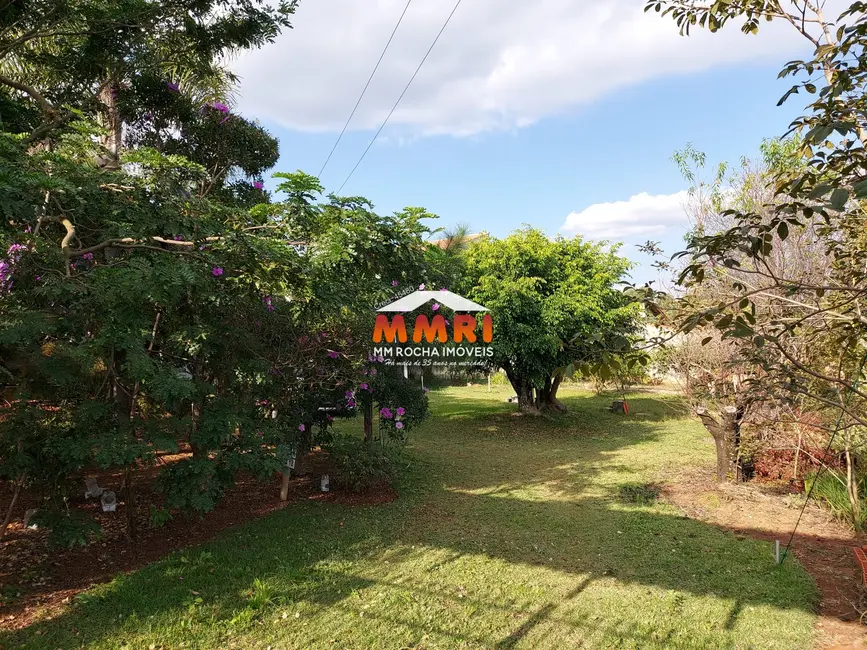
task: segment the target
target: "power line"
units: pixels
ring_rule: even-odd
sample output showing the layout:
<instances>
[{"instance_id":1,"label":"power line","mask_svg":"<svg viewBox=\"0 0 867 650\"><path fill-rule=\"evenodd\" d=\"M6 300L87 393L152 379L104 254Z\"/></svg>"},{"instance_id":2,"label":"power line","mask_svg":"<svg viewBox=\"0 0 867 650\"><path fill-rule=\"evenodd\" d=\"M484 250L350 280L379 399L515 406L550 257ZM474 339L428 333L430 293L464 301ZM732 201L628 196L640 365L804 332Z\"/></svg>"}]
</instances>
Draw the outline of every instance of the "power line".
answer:
<instances>
[{"instance_id":1,"label":"power line","mask_svg":"<svg viewBox=\"0 0 867 650\"><path fill-rule=\"evenodd\" d=\"M384 57L412 1L408 0L389 38L360 95L344 125L343 128L334 144L319 173L320 178L349 125L366 92Z\"/></svg>"},{"instance_id":2,"label":"power line","mask_svg":"<svg viewBox=\"0 0 867 650\"><path fill-rule=\"evenodd\" d=\"M381 125L355 165L336 193L338 195L354 173L384 128L420 70L461 3L462 0L457 0L451 12L418 66Z\"/></svg>"}]
</instances>

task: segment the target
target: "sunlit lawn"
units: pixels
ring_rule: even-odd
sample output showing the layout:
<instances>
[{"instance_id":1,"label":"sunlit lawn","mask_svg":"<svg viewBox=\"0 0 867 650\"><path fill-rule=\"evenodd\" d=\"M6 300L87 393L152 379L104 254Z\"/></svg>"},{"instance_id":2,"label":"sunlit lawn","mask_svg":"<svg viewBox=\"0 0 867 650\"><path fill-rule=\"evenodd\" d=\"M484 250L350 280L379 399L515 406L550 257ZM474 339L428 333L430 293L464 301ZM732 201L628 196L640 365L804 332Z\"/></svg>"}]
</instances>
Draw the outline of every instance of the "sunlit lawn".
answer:
<instances>
[{"instance_id":1,"label":"sunlit lawn","mask_svg":"<svg viewBox=\"0 0 867 650\"><path fill-rule=\"evenodd\" d=\"M620 485L665 480L685 466L713 463L713 448L702 428L680 414L675 399L662 396L633 396L628 417L603 410L610 399L565 391L570 413L560 419L515 416L505 388L451 388L431 393L435 415L410 438L414 468L401 484L401 499L390 505L353 509L311 501L233 530L206 546L189 550L87 593L65 614L15 635L0 635L0 646L43 648L540 648L809 648L812 639L814 584L797 564L775 565L769 544L745 539L686 518L669 506L628 504L617 499Z\"/></svg>"}]
</instances>

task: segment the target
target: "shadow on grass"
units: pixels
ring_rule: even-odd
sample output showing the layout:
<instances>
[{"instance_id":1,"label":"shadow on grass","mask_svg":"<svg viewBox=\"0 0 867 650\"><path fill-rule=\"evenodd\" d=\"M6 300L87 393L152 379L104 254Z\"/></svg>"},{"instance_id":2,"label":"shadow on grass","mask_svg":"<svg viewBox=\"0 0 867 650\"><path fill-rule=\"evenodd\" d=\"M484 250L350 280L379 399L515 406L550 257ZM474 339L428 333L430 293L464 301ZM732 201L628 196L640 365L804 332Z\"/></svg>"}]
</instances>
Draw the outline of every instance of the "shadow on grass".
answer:
<instances>
[{"instance_id":1,"label":"shadow on grass","mask_svg":"<svg viewBox=\"0 0 867 650\"><path fill-rule=\"evenodd\" d=\"M185 621L218 637L257 620L262 602L286 605L303 602L311 608L354 615L359 593L372 586L389 587L391 566L414 567L400 586L418 594L432 589L422 578L434 571L448 575L464 558L488 558L518 567L534 567L572 577L569 592L540 605L531 615L497 638L452 631L446 622L420 624L409 617L410 604L378 614L388 626L435 631L454 640L503 648L515 647L541 626L551 624L592 633L614 634L659 643L651 631L627 618L612 622L594 617L557 618L557 608L565 601L579 601L587 588L605 581L712 597L731 603L718 628L733 629L744 606L769 606L782 610L810 611L814 595L802 570L795 564L773 565L769 546L681 516L665 506L622 505L613 498L621 477L633 471L616 456L632 446L656 443L663 435L667 409L635 399L634 412L644 408L651 416L620 416L596 410L605 398L569 398L571 426L549 427L544 418L522 418L516 432L509 405L482 401L474 416L463 422L469 398L437 404L436 415L413 443L427 475L409 477L400 502L364 510L319 503L303 504L231 530L205 546L187 550L93 590L62 615L18 632L0 634L1 647L63 648L111 642ZM510 608L507 601L482 595L465 600L483 612ZM361 575L358 568L368 562L383 566L381 573ZM260 583L271 585L270 592L256 594ZM713 636L715 647L727 647L729 642ZM642 603L623 603L627 609Z\"/></svg>"}]
</instances>

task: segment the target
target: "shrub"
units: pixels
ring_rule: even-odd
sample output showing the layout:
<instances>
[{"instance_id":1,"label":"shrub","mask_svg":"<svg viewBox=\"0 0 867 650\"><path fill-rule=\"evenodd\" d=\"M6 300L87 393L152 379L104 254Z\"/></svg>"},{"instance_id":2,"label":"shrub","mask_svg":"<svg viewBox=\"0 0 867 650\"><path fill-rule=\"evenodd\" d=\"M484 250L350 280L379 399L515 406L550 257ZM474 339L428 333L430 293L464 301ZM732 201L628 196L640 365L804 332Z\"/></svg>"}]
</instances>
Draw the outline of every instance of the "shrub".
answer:
<instances>
[{"instance_id":1,"label":"shrub","mask_svg":"<svg viewBox=\"0 0 867 650\"><path fill-rule=\"evenodd\" d=\"M208 512L213 510L226 488L231 484L232 478L225 468L216 465L207 458L194 458L177 462L163 470L158 479L157 486L164 496L167 508L190 509L200 512Z\"/></svg>"},{"instance_id":2,"label":"shrub","mask_svg":"<svg viewBox=\"0 0 867 650\"><path fill-rule=\"evenodd\" d=\"M396 478L400 468L406 463L401 449L394 445L384 445L377 442L366 442L362 439L346 436L337 436L325 447L334 465L337 482L353 492L360 493L393 482Z\"/></svg>"},{"instance_id":3,"label":"shrub","mask_svg":"<svg viewBox=\"0 0 867 650\"><path fill-rule=\"evenodd\" d=\"M101 535L101 529L97 522L82 512L74 509L45 509L39 508L32 518L31 522L50 530L48 541L50 548L71 548L77 546L86 546L92 537L99 539Z\"/></svg>"},{"instance_id":4,"label":"shrub","mask_svg":"<svg viewBox=\"0 0 867 650\"><path fill-rule=\"evenodd\" d=\"M659 496L659 488L653 484L647 484L629 483L618 486L618 499L623 502L644 505L650 505L655 504Z\"/></svg>"},{"instance_id":5,"label":"shrub","mask_svg":"<svg viewBox=\"0 0 867 650\"><path fill-rule=\"evenodd\" d=\"M410 430L425 420L429 414L429 402L426 393L418 383L406 380L400 373L399 368L382 366L373 381L373 397L379 410L379 419L380 429L390 437L402 441Z\"/></svg>"},{"instance_id":6,"label":"shrub","mask_svg":"<svg viewBox=\"0 0 867 650\"><path fill-rule=\"evenodd\" d=\"M820 475L814 474L805 479L805 489L808 493L812 490L812 496L826 505L836 517L852 524L855 528L860 530L867 518L867 502L863 503L857 522L853 512L845 486L845 477L840 473L834 470L828 470ZM859 493L863 494L867 485L867 477L862 477L859 482Z\"/></svg>"}]
</instances>

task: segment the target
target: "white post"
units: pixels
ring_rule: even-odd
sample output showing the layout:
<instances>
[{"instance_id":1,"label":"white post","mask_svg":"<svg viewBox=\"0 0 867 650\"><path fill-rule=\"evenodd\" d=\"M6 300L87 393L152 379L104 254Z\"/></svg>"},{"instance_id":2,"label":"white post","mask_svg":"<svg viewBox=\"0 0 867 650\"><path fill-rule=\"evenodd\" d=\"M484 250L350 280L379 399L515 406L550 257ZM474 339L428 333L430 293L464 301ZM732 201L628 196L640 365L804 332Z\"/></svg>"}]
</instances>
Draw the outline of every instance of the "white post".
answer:
<instances>
[{"instance_id":1,"label":"white post","mask_svg":"<svg viewBox=\"0 0 867 650\"><path fill-rule=\"evenodd\" d=\"M775 556L776 564L780 564L780 542L779 540L775 540Z\"/></svg>"},{"instance_id":2,"label":"white post","mask_svg":"<svg viewBox=\"0 0 867 650\"><path fill-rule=\"evenodd\" d=\"M408 379L408 365L406 364L404 364L404 378L407 379Z\"/></svg>"}]
</instances>

